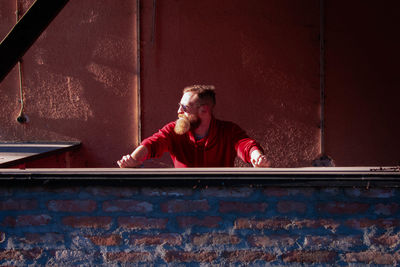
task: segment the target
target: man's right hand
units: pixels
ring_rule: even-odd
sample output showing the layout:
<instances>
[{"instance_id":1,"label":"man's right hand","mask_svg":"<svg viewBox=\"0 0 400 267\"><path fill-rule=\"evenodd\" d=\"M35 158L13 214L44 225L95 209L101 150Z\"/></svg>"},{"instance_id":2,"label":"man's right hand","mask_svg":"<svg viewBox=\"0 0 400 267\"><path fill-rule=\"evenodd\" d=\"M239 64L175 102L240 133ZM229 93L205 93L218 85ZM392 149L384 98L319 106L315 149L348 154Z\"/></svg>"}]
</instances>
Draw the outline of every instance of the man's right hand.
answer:
<instances>
[{"instance_id":1,"label":"man's right hand","mask_svg":"<svg viewBox=\"0 0 400 267\"><path fill-rule=\"evenodd\" d=\"M145 146L141 145L135 149L131 154L123 156L117 163L118 164L120 168L131 168L140 167L143 163L144 159L145 160L148 153L148 149ZM138 159L142 159L143 160L138 160Z\"/></svg>"},{"instance_id":2,"label":"man's right hand","mask_svg":"<svg viewBox=\"0 0 400 267\"><path fill-rule=\"evenodd\" d=\"M143 161L140 161L135 159L130 155L129 154L124 156L116 163L118 164L120 168L131 168L140 167L143 163Z\"/></svg>"}]
</instances>

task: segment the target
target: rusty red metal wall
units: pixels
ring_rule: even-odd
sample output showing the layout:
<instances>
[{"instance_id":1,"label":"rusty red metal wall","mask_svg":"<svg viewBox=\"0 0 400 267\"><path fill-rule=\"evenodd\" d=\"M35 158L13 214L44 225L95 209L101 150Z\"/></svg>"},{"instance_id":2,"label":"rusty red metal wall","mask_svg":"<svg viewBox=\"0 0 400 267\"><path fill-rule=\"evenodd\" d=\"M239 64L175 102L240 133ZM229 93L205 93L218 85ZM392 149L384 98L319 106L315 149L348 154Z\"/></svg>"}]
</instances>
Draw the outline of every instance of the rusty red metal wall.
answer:
<instances>
[{"instance_id":1,"label":"rusty red metal wall","mask_svg":"<svg viewBox=\"0 0 400 267\"><path fill-rule=\"evenodd\" d=\"M326 10L326 90L327 94L326 117L326 151L340 166L369 165L400 165L400 126L398 122L400 111L399 101L400 97L399 87L400 79L398 64L400 60L400 45L398 11L400 7L400 1L358 1L327 1Z\"/></svg>"},{"instance_id":2,"label":"rusty red metal wall","mask_svg":"<svg viewBox=\"0 0 400 267\"><path fill-rule=\"evenodd\" d=\"M166 123L176 118L176 103L180 100L182 88L188 85L201 83L216 85L217 95L216 117L236 122L261 144L266 150L275 167L288 167L309 166L314 158L318 156L320 139L319 128L319 1L264 1L252 0L248 1L226 0L182 1L157 1L154 11L153 1L142 1L141 26L142 89L143 137L147 137Z\"/></svg>"},{"instance_id":3,"label":"rusty red metal wall","mask_svg":"<svg viewBox=\"0 0 400 267\"><path fill-rule=\"evenodd\" d=\"M308 166L320 153L321 137L320 133L319 38L320 1L259 0L147 1L142 0L140 4L141 82L141 132L143 139L176 117L176 109L183 87L195 83L214 84L217 88L217 117L238 123L264 147L275 167L295 167ZM120 156L131 151L137 141L137 119L136 5L135 1L124 1L120 6L111 0L71 1L24 57L22 66L25 110L30 122L22 126L15 121L20 108L18 74L16 67L0 84L1 97L0 101L1 141L63 141L80 140L84 145L79 152L73 154L72 167L112 167ZM326 1L326 77L325 152L335 160L337 166L364 165L399 165L400 127L396 121L399 113L397 64L399 60L396 10L400 7L397 1L351 1ZM15 22L15 0L1 0L0 5L0 35L4 37ZM30 166L62 166L57 159L49 159ZM149 166L170 166L170 160L166 157L159 161L149 162ZM21 10L26 10L33 0L20 0Z\"/></svg>"},{"instance_id":4,"label":"rusty red metal wall","mask_svg":"<svg viewBox=\"0 0 400 267\"><path fill-rule=\"evenodd\" d=\"M22 60L24 111L29 120L27 124L18 124L16 119L20 110L18 71L16 66L0 84L1 98L0 103L1 141L66 141L77 140L82 142L82 148L74 154L71 163L71 167L117 167L116 162L120 155L133 149L137 142L137 114L136 103L137 99L136 38L136 1L123 1L117 5L114 0L91 0L79 1L71 0L24 56ZM1 20L1 39L5 36L15 23L16 0L2 0L0 4ZM66 164L59 164L54 157L37 163L30 163L27 167L62 167ZM29 8L33 1L19 0L20 11L21 15Z\"/></svg>"}]
</instances>

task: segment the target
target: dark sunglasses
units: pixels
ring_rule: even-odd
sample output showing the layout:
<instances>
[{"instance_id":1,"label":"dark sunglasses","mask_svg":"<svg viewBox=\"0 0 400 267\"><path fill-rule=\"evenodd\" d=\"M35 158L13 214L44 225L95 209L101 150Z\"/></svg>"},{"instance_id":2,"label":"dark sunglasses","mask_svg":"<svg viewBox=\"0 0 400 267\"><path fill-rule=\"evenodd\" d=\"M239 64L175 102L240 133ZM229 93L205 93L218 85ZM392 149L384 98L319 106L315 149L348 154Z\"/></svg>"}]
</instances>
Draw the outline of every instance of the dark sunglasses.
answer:
<instances>
[{"instance_id":1,"label":"dark sunglasses","mask_svg":"<svg viewBox=\"0 0 400 267\"><path fill-rule=\"evenodd\" d=\"M179 108L183 108L181 109L185 112L188 112L189 108L189 106L188 105L184 105L180 103L178 103Z\"/></svg>"}]
</instances>

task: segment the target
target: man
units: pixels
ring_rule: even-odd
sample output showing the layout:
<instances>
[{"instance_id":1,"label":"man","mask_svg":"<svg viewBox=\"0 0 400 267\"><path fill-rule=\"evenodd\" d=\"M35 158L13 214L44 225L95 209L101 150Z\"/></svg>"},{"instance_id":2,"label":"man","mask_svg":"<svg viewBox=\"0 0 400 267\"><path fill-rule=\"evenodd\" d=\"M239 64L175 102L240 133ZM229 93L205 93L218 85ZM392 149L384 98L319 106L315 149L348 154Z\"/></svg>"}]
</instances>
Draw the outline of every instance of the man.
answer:
<instances>
[{"instance_id":1,"label":"man","mask_svg":"<svg viewBox=\"0 0 400 267\"><path fill-rule=\"evenodd\" d=\"M260 146L243 131L240 127L233 123L216 119L213 114L213 110L216 102L215 95L214 86L200 85L195 85L184 88L182 98L179 104L178 115L178 120L165 125L161 130L145 140L129 155L124 156L117 163L122 168L142 166L143 161L148 159L161 157L164 152L169 152L173 161L175 167L233 167L235 158L237 155L244 161L251 164L255 167L269 167L270 163L264 155Z\"/></svg>"}]
</instances>

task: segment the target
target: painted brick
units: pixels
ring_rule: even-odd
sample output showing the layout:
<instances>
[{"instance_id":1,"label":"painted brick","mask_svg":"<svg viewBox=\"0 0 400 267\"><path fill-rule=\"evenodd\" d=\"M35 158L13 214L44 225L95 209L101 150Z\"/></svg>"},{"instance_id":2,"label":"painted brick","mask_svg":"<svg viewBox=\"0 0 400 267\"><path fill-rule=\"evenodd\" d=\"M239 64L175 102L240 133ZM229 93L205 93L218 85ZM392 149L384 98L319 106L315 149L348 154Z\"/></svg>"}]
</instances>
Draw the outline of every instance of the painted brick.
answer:
<instances>
[{"instance_id":1,"label":"painted brick","mask_svg":"<svg viewBox=\"0 0 400 267\"><path fill-rule=\"evenodd\" d=\"M215 228L219 226L219 224L222 220L222 218L218 216L206 216L202 218L195 217L191 216L184 216L180 217L177 217L176 219L178 223L181 228L189 228L198 226L199 227Z\"/></svg>"},{"instance_id":2,"label":"painted brick","mask_svg":"<svg viewBox=\"0 0 400 267\"><path fill-rule=\"evenodd\" d=\"M300 220L291 220L287 218L250 219L250 218L240 218L235 221L234 225L235 229L271 229L276 230L276 229L311 228L317 228L322 227L329 230L334 231L341 225L337 222L330 219L322 219L312 220L308 219Z\"/></svg>"},{"instance_id":3,"label":"painted brick","mask_svg":"<svg viewBox=\"0 0 400 267\"><path fill-rule=\"evenodd\" d=\"M334 196L338 195L343 191L339 188L334 188L328 187L330 188L322 188L320 189L320 193L324 195Z\"/></svg>"},{"instance_id":4,"label":"painted brick","mask_svg":"<svg viewBox=\"0 0 400 267\"><path fill-rule=\"evenodd\" d=\"M178 246L182 244L182 239L181 235L177 234L169 233L160 233L162 234L152 235L132 235L130 238L130 243L134 245L158 245L167 244L173 246Z\"/></svg>"},{"instance_id":5,"label":"painted brick","mask_svg":"<svg viewBox=\"0 0 400 267\"><path fill-rule=\"evenodd\" d=\"M384 247L394 248L398 246L400 243L400 233L398 232L394 234L386 233L382 235L378 236L374 236L370 237L370 242L375 245L380 245Z\"/></svg>"},{"instance_id":6,"label":"painted brick","mask_svg":"<svg viewBox=\"0 0 400 267\"><path fill-rule=\"evenodd\" d=\"M374 213L380 215L384 215L388 216L391 215L395 215L399 209L399 204L396 203L384 204L381 203L374 206Z\"/></svg>"},{"instance_id":7,"label":"painted brick","mask_svg":"<svg viewBox=\"0 0 400 267\"><path fill-rule=\"evenodd\" d=\"M107 261L115 261L125 263L127 263L148 262L152 260L151 254L148 252L107 252L105 256Z\"/></svg>"},{"instance_id":8,"label":"painted brick","mask_svg":"<svg viewBox=\"0 0 400 267\"><path fill-rule=\"evenodd\" d=\"M279 201L277 205L277 209L279 213L292 213L290 212L305 213L307 210L307 204L301 202L291 201Z\"/></svg>"},{"instance_id":9,"label":"painted brick","mask_svg":"<svg viewBox=\"0 0 400 267\"><path fill-rule=\"evenodd\" d=\"M248 241L251 246L256 247L288 247L292 246L297 242L298 238L298 237L294 236L284 235L265 235L257 236L253 235L248 238Z\"/></svg>"},{"instance_id":10,"label":"painted brick","mask_svg":"<svg viewBox=\"0 0 400 267\"><path fill-rule=\"evenodd\" d=\"M178 251L167 251L163 257L166 262L193 262L208 263L212 262L218 258L218 254L216 252L212 251L198 251L194 252Z\"/></svg>"},{"instance_id":11,"label":"painted brick","mask_svg":"<svg viewBox=\"0 0 400 267\"><path fill-rule=\"evenodd\" d=\"M268 205L267 203L255 203L237 202L239 201L234 202L230 202L222 201L219 206L219 211L223 213L235 212L246 213L259 212L263 212L267 209Z\"/></svg>"},{"instance_id":12,"label":"painted brick","mask_svg":"<svg viewBox=\"0 0 400 267\"><path fill-rule=\"evenodd\" d=\"M36 248L35 249L25 250L0 250L0 261L5 260L14 260L18 261L25 260L35 260L39 258L42 254L44 250Z\"/></svg>"},{"instance_id":13,"label":"painted brick","mask_svg":"<svg viewBox=\"0 0 400 267\"><path fill-rule=\"evenodd\" d=\"M122 244L123 240L121 236L116 234L111 234L113 235L95 236L87 236L87 238L89 238L93 244L100 246L117 246Z\"/></svg>"},{"instance_id":14,"label":"painted brick","mask_svg":"<svg viewBox=\"0 0 400 267\"><path fill-rule=\"evenodd\" d=\"M0 190L0 196L5 197L13 196L12 195L14 191L12 190L14 189L3 187L1 187Z\"/></svg>"},{"instance_id":15,"label":"painted brick","mask_svg":"<svg viewBox=\"0 0 400 267\"><path fill-rule=\"evenodd\" d=\"M345 221L345 225L352 228L362 229L364 228L375 227L387 229L400 226L400 220L398 219L373 219L363 218L361 219L352 219Z\"/></svg>"},{"instance_id":16,"label":"painted brick","mask_svg":"<svg viewBox=\"0 0 400 267\"><path fill-rule=\"evenodd\" d=\"M135 187L115 187L101 186L98 186L94 187L90 187L86 189L87 192L92 195L97 196L102 196L104 197L109 196L113 196L123 198L131 197L138 194L139 193L139 189Z\"/></svg>"},{"instance_id":17,"label":"painted brick","mask_svg":"<svg viewBox=\"0 0 400 267\"><path fill-rule=\"evenodd\" d=\"M118 219L118 223L120 227L130 229L138 229L136 230L145 229L165 229L167 224L168 220L167 218L157 218L135 217L119 217Z\"/></svg>"},{"instance_id":18,"label":"painted brick","mask_svg":"<svg viewBox=\"0 0 400 267\"><path fill-rule=\"evenodd\" d=\"M346 189L345 192L348 196L354 197L358 197L377 198L390 198L394 196L394 191L393 189L375 188L371 189L357 188L354 188L350 189Z\"/></svg>"},{"instance_id":19,"label":"painted brick","mask_svg":"<svg viewBox=\"0 0 400 267\"><path fill-rule=\"evenodd\" d=\"M200 234L192 235L190 239L191 239L192 244L197 246L222 245L229 245L227 244L234 245L238 244L242 241L241 240L238 236L230 234L224 233L209 233L205 234Z\"/></svg>"},{"instance_id":20,"label":"painted brick","mask_svg":"<svg viewBox=\"0 0 400 267\"><path fill-rule=\"evenodd\" d=\"M172 188L143 188L141 191L142 194L146 196L169 197L174 197L191 196L193 193L193 189L189 188L176 188L170 187Z\"/></svg>"},{"instance_id":21,"label":"painted brick","mask_svg":"<svg viewBox=\"0 0 400 267\"><path fill-rule=\"evenodd\" d=\"M50 211L61 212L91 212L95 211L97 207L97 203L95 201L91 200L51 200L53 201L49 201L47 206Z\"/></svg>"},{"instance_id":22,"label":"painted brick","mask_svg":"<svg viewBox=\"0 0 400 267\"><path fill-rule=\"evenodd\" d=\"M276 259L276 255L275 255L261 251L238 250L237 250L233 251L223 251L221 254L221 258L228 262L232 262L249 263L260 260L270 262L268 261L273 261Z\"/></svg>"},{"instance_id":23,"label":"painted brick","mask_svg":"<svg viewBox=\"0 0 400 267\"><path fill-rule=\"evenodd\" d=\"M309 263L332 263L336 261L337 257L338 256L336 252L332 251L292 251L282 255L283 262L290 262Z\"/></svg>"},{"instance_id":24,"label":"painted brick","mask_svg":"<svg viewBox=\"0 0 400 267\"><path fill-rule=\"evenodd\" d=\"M275 197L294 196L301 195L305 196L310 197L313 195L314 191L313 189L306 188L302 189L286 188L274 187L270 187L263 190L263 194L264 194L270 197Z\"/></svg>"},{"instance_id":25,"label":"painted brick","mask_svg":"<svg viewBox=\"0 0 400 267\"><path fill-rule=\"evenodd\" d=\"M323 212L321 213L340 214L353 214L358 213L356 214L365 213L369 208L369 204L363 203L358 203L350 202L352 203L338 202L331 202L329 203L325 203L317 204L316 206L318 211Z\"/></svg>"},{"instance_id":26,"label":"painted brick","mask_svg":"<svg viewBox=\"0 0 400 267\"><path fill-rule=\"evenodd\" d=\"M64 243L64 236L63 234L55 233L26 233L24 239L23 237L23 242L29 244L41 244L39 243L51 244Z\"/></svg>"},{"instance_id":27,"label":"painted brick","mask_svg":"<svg viewBox=\"0 0 400 267\"><path fill-rule=\"evenodd\" d=\"M358 252L346 253L345 256L345 261L349 263L355 263L355 262L367 264L373 264L390 265L394 266L395 265L399 262L400 257L398 252L396 253L384 253L377 251L364 251L362 252Z\"/></svg>"},{"instance_id":28,"label":"painted brick","mask_svg":"<svg viewBox=\"0 0 400 267\"><path fill-rule=\"evenodd\" d=\"M77 194L81 191L81 187L75 186L77 187L48 187L37 186L33 187L28 187L24 188L25 193L43 193L43 192L47 193L66 194Z\"/></svg>"},{"instance_id":29,"label":"painted brick","mask_svg":"<svg viewBox=\"0 0 400 267\"><path fill-rule=\"evenodd\" d=\"M2 232L0 232L0 243L3 243L6 239L6 233Z\"/></svg>"},{"instance_id":30,"label":"painted brick","mask_svg":"<svg viewBox=\"0 0 400 267\"><path fill-rule=\"evenodd\" d=\"M250 188L243 187L237 188L223 188L211 187L202 190L201 193L203 197L207 197L230 198L242 198L249 197L254 191L254 189Z\"/></svg>"},{"instance_id":31,"label":"painted brick","mask_svg":"<svg viewBox=\"0 0 400 267\"><path fill-rule=\"evenodd\" d=\"M254 219L244 218L240 218L235 221L234 226L235 229L275 229L273 230L280 229L288 229L292 226L292 222L288 219L283 218L265 219Z\"/></svg>"},{"instance_id":32,"label":"painted brick","mask_svg":"<svg viewBox=\"0 0 400 267\"><path fill-rule=\"evenodd\" d=\"M58 250L51 252L54 254L53 257L55 261L55 264L51 264L51 265L60 266L82 266L82 262L86 266L95 266L94 262L99 261L97 260L102 260L102 256L100 252L86 249L87 250L76 250L72 249L68 250L64 249L65 250Z\"/></svg>"},{"instance_id":33,"label":"painted brick","mask_svg":"<svg viewBox=\"0 0 400 267\"><path fill-rule=\"evenodd\" d=\"M52 219L52 217L48 215L44 214L40 214L42 215L22 215L15 217L13 217L9 216L4 219L3 224L3 225L13 227L34 226L41 226L49 224L49 223Z\"/></svg>"},{"instance_id":34,"label":"painted brick","mask_svg":"<svg viewBox=\"0 0 400 267\"><path fill-rule=\"evenodd\" d=\"M111 225L112 221L112 217L101 216L97 216L93 217L89 216L70 216L62 218L62 222L63 224L69 226L77 228L98 228L109 229Z\"/></svg>"},{"instance_id":35,"label":"painted brick","mask_svg":"<svg viewBox=\"0 0 400 267\"><path fill-rule=\"evenodd\" d=\"M162 212L169 213L189 212L202 211L208 211L210 207L207 200L172 200L161 204L161 208Z\"/></svg>"},{"instance_id":36,"label":"painted brick","mask_svg":"<svg viewBox=\"0 0 400 267\"><path fill-rule=\"evenodd\" d=\"M363 245L362 236L358 235L345 235L337 236L339 235L316 236L309 236L304 237L304 247L314 249L323 249L328 247L332 249L344 251L348 251L349 249L356 248Z\"/></svg>"},{"instance_id":37,"label":"painted brick","mask_svg":"<svg viewBox=\"0 0 400 267\"><path fill-rule=\"evenodd\" d=\"M0 201L0 211L9 211L13 210L17 211L22 210L34 210L38 208L38 204L37 200L32 199L26 200L17 200L9 199L5 201Z\"/></svg>"},{"instance_id":38,"label":"painted brick","mask_svg":"<svg viewBox=\"0 0 400 267\"><path fill-rule=\"evenodd\" d=\"M103 211L106 212L138 212L142 213L149 212L153 211L153 206L151 203L143 201L129 200L113 200L111 201L107 201L103 203Z\"/></svg>"}]
</instances>

